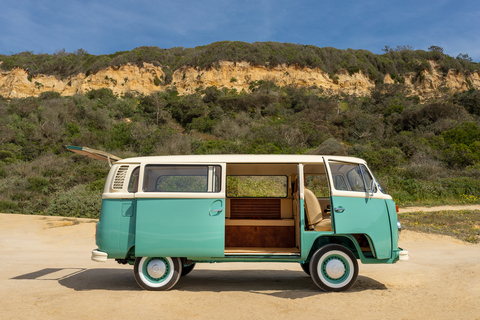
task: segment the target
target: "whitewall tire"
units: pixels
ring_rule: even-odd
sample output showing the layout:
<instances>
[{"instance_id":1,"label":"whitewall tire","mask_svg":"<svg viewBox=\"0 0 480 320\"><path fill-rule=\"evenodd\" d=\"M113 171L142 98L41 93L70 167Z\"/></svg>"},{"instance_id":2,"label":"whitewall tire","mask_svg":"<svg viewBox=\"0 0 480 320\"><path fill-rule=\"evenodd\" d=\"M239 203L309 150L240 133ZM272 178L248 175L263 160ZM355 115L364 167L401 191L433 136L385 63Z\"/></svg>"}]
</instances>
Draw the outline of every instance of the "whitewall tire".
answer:
<instances>
[{"instance_id":1,"label":"whitewall tire","mask_svg":"<svg viewBox=\"0 0 480 320\"><path fill-rule=\"evenodd\" d=\"M358 263L352 252L344 246L336 244L329 244L318 249L314 254L310 262L310 271L312 279L319 288L325 291L343 291L349 289L356 282L358 275Z\"/></svg>"},{"instance_id":2,"label":"whitewall tire","mask_svg":"<svg viewBox=\"0 0 480 320\"><path fill-rule=\"evenodd\" d=\"M182 264L180 258L160 257L139 257L135 259L134 271L134 275L137 282L142 289L151 290L162 291L171 289L178 281L182 272Z\"/></svg>"}]
</instances>

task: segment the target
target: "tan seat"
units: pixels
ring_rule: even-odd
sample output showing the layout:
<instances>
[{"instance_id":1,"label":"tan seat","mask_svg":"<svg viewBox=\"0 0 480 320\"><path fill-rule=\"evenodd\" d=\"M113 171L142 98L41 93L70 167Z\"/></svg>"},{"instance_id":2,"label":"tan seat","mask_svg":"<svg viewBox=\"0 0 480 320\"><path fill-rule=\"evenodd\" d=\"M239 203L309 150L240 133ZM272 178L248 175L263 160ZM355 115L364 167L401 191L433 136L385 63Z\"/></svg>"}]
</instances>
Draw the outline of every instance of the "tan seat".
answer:
<instances>
[{"instance_id":1,"label":"tan seat","mask_svg":"<svg viewBox=\"0 0 480 320\"><path fill-rule=\"evenodd\" d=\"M308 223L308 227L310 230L323 231L332 231L331 222L331 218L324 218L322 213L322 209L318 200L314 193L308 189L304 188L305 202L305 209Z\"/></svg>"}]
</instances>

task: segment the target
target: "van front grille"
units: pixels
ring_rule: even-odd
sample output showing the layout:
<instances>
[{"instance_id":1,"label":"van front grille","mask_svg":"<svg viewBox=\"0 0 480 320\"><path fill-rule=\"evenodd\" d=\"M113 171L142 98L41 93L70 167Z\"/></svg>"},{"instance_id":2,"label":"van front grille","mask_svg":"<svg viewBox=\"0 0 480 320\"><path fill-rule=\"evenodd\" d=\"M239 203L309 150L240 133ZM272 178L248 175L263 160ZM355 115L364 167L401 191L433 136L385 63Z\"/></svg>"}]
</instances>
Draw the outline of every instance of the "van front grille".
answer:
<instances>
[{"instance_id":1,"label":"van front grille","mask_svg":"<svg viewBox=\"0 0 480 320\"><path fill-rule=\"evenodd\" d=\"M125 180L128 169L129 166L127 166L123 165L125 166L120 166L115 176L112 189L118 190L122 190L123 189L123 185Z\"/></svg>"}]
</instances>

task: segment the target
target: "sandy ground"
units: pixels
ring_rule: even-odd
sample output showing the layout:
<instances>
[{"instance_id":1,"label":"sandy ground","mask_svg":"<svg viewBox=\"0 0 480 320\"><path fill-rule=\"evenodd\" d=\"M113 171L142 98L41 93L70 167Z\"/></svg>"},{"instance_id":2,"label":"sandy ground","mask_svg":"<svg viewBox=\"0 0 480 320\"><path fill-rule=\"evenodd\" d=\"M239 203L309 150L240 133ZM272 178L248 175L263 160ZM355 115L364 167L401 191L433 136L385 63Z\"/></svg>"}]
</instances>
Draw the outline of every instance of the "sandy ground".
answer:
<instances>
[{"instance_id":1,"label":"sandy ground","mask_svg":"<svg viewBox=\"0 0 480 320\"><path fill-rule=\"evenodd\" d=\"M163 292L142 291L135 282L131 266L119 265L113 261L97 263L90 260L90 252L94 247L94 221L85 219L76 220L52 217L0 214L0 251L4 260L0 266L0 319L114 319L132 317L143 319L344 319L480 319L480 245L468 244L448 237L428 235L405 231L401 235L401 247L410 251L410 260L390 265L360 265L360 274L356 284L348 292L326 293L319 290L297 264L281 263L245 263L201 264L189 275L181 279L171 291Z\"/></svg>"}]
</instances>

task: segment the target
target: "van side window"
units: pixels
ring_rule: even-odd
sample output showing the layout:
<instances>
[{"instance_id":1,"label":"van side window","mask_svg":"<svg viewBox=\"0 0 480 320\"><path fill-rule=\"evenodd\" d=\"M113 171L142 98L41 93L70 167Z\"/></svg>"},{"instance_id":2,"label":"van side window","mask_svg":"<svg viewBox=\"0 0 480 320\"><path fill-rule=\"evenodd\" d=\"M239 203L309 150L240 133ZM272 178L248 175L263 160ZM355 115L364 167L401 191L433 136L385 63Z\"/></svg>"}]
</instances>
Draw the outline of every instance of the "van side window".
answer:
<instances>
[{"instance_id":1,"label":"van side window","mask_svg":"<svg viewBox=\"0 0 480 320\"><path fill-rule=\"evenodd\" d=\"M333 177L334 187L337 190L351 191L364 192L366 191L365 185L362 173L359 164L334 163L330 163L331 172Z\"/></svg>"},{"instance_id":2,"label":"van side window","mask_svg":"<svg viewBox=\"0 0 480 320\"><path fill-rule=\"evenodd\" d=\"M352 191L365 191L365 187L361 172L359 166L357 165L353 166L352 164L352 168L347 174L347 179L352 189Z\"/></svg>"},{"instance_id":3,"label":"van side window","mask_svg":"<svg viewBox=\"0 0 480 320\"><path fill-rule=\"evenodd\" d=\"M145 167L144 184L143 188L145 192L220 192L221 180L221 166L182 166L160 165L148 165Z\"/></svg>"},{"instance_id":4,"label":"van side window","mask_svg":"<svg viewBox=\"0 0 480 320\"><path fill-rule=\"evenodd\" d=\"M374 192L374 194L377 190L377 189L374 183L373 185L373 190L370 190L372 183L374 179L373 178L370 174L367 168L362 164L360 166L363 176L365 180L366 187L369 192Z\"/></svg>"},{"instance_id":5,"label":"van side window","mask_svg":"<svg viewBox=\"0 0 480 320\"><path fill-rule=\"evenodd\" d=\"M349 190L345 180L343 176L339 175L336 175L333 177L335 189L339 190L343 190L347 191Z\"/></svg>"},{"instance_id":6,"label":"van side window","mask_svg":"<svg viewBox=\"0 0 480 320\"><path fill-rule=\"evenodd\" d=\"M128 187L128 192L133 193L137 192L138 190L139 175L139 171L140 167L136 167L132 172L129 182Z\"/></svg>"}]
</instances>

